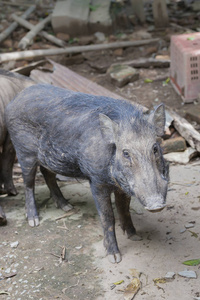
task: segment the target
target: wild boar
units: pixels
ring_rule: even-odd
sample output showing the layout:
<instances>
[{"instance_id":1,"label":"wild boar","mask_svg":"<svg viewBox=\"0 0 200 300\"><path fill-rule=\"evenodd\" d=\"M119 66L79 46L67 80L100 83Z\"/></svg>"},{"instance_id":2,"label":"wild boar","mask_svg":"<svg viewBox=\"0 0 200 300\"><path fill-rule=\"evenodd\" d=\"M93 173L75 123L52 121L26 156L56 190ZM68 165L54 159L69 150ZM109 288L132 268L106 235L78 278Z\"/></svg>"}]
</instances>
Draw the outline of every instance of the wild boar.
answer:
<instances>
[{"instance_id":1,"label":"wild boar","mask_svg":"<svg viewBox=\"0 0 200 300\"><path fill-rule=\"evenodd\" d=\"M42 84L29 87L20 93L6 108L6 123L22 169L25 190L27 218L30 226L39 226L39 219L35 204L34 191L34 183L37 167L39 166L49 188L52 196L58 206L67 211L73 207L65 200L56 182L56 174L88 179L104 233L104 243L111 263L121 262L121 256L117 243L115 232L115 220L111 203L111 193L115 193L115 201L122 229L126 232L130 239L137 239L136 231L133 225L129 209L131 196L135 195L145 207L148 210L153 212L161 210L165 206L168 183L168 168L164 160L160 146L157 141L157 136L162 136L164 132L165 120L164 104L158 105L151 114L146 114L137 106L126 101L74 92L64 89Z\"/></svg>"}]
</instances>

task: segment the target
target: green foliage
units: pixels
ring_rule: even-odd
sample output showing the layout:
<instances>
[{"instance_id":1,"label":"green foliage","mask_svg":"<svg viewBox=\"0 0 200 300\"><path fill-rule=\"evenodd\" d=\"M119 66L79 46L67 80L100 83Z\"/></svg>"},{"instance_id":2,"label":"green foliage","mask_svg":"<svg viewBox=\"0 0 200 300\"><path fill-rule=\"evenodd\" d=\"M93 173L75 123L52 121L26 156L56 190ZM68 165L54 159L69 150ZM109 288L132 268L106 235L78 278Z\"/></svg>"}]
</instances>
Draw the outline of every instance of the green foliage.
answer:
<instances>
[{"instance_id":1,"label":"green foliage","mask_svg":"<svg viewBox=\"0 0 200 300\"><path fill-rule=\"evenodd\" d=\"M191 259L193 260L188 260L183 262L184 265L192 266L196 266L196 265L200 264L200 259Z\"/></svg>"}]
</instances>

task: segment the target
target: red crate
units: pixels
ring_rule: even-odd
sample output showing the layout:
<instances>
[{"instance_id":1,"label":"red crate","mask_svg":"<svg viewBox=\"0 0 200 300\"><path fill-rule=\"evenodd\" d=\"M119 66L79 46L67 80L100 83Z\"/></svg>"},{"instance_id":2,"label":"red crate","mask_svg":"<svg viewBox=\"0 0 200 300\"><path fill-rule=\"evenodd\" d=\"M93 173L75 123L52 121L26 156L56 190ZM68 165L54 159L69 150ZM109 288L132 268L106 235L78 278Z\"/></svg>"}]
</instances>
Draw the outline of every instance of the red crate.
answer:
<instances>
[{"instance_id":1,"label":"red crate","mask_svg":"<svg viewBox=\"0 0 200 300\"><path fill-rule=\"evenodd\" d=\"M194 100L198 98L198 94L200 93L200 33L188 33L190 34L175 35L171 37L171 47L170 51L171 53L170 76L171 82L175 89L180 94L182 98L185 103L193 102Z\"/></svg>"}]
</instances>

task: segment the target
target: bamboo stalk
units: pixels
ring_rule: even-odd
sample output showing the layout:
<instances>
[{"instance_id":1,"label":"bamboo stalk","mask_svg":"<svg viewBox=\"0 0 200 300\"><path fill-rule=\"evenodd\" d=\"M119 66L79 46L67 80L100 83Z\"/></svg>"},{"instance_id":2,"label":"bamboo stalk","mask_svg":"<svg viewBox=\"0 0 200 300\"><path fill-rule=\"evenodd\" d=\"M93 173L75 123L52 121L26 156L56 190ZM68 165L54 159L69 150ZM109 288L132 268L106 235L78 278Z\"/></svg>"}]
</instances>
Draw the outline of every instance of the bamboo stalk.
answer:
<instances>
[{"instance_id":1,"label":"bamboo stalk","mask_svg":"<svg viewBox=\"0 0 200 300\"><path fill-rule=\"evenodd\" d=\"M140 46L152 43L158 42L160 38L154 38L156 39L151 39L135 41L129 41L119 42L104 44L91 45L83 46L77 46L65 48L57 49L49 49L29 50L18 52L13 52L0 54L0 63L13 60L18 60L30 58L40 57L44 56L57 55L65 54L78 53L90 51L94 51L111 49L122 48Z\"/></svg>"},{"instance_id":2,"label":"bamboo stalk","mask_svg":"<svg viewBox=\"0 0 200 300\"><path fill-rule=\"evenodd\" d=\"M64 47L66 43L63 41L51 35L44 31L40 31L42 32L38 32L39 35L45 38L55 44L61 47ZM35 26L26 20L14 14L12 14L12 18L19 24L30 30L34 29Z\"/></svg>"},{"instance_id":3,"label":"bamboo stalk","mask_svg":"<svg viewBox=\"0 0 200 300\"><path fill-rule=\"evenodd\" d=\"M48 22L50 22L52 16L50 13L50 15L40 22L35 26L20 40L19 45L18 43L19 48L24 49L29 45L32 40L38 33L39 32L43 29Z\"/></svg>"},{"instance_id":4,"label":"bamboo stalk","mask_svg":"<svg viewBox=\"0 0 200 300\"><path fill-rule=\"evenodd\" d=\"M0 43L4 40L17 28L18 24L17 22L14 22L0 34ZM33 5L29 7L24 13L21 17L21 18L25 19L35 10L36 6L34 5Z\"/></svg>"}]
</instances>

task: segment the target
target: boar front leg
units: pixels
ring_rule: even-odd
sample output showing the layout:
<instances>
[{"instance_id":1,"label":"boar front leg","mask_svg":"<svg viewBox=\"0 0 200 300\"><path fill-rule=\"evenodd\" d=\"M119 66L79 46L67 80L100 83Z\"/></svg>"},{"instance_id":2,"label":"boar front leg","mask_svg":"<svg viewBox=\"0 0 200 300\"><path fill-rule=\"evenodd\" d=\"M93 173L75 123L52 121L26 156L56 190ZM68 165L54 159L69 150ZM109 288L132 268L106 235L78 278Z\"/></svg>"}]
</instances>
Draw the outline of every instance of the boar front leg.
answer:
<instances>
[{"instance_id":1,"label":"boar front leg","mask_svg":"<svg viewBox=\"0 0 200 300\"><path fill-rule=\"evenodd\" d=\"M7 193L9 194L7 195L16 195L17 193L16 189L14 185L12 177L13 167L16 155L15 150L10 139L9 135L7 133L7 136L3 146L2 159L2 164L1 168L2 172L2 178L4 186L4 192Z\"/></svg>"},{"instance_id":2,"label":"boar front leg","mask_svg":"<svg viewBox=\"0 0 200 300\"><path fill-rule=\"evenodd\" d=\"M3 193L3 184L2 169L2 154L0 151L0 194Z\"/></svg>"},{"instance_id":3,"label":"boar front leg","mask_svg":"<svg viewBox=\"0 0 200 300\"><path fill-rule=\"evenodd\" d=\"M42 173L45 179L47 185L50 191L52 197L55 202L56 206L67 212L68 211L74 208L73 207L71 204L68 203L68 202L63 196L57 183L56 179L56 175L45 168L41 166L40 167L41 173Z\"/></svg>"},{"instance_id":4,"label":"boar front leg","mask_svg":"<svg viewBox=\"0 0 200 300\"><path fill-rule=\"evenodd\" d=\"M25 192L26 206L26 214L28 221L28 222L31 227L38 226L39 224L39 219L35 202L34 190L35 182L35 177L37 169L37 165L35 161L28 161L29 159L26 161L23 160L23 163L21 163L22 173L24 181Z\"/></svg>"},{"instance_id":5,"label":"boar front leg","mask_svg":"<svg viewBox=\"0 0 200 300\"><path fill-rule=\"evenodd\" d=\"M105 186L98 186L95 184L91 183L91 189L98 213L99 214L104 233L104 245L107 250L108 258L111 263L119 263L121 260L121 255L118 248L115 231L115 220L111 202L110 192L109 189L105 188Z\"/></svg>"},{"instance_id":6,"label":"boar front leg","mask_svg":"<svg viewBox=\"0 0 200 300\"><path fill-rule=\"evenodd\" d=\"M136 233L136 231L134 225L133 225L129 209L130 205L131 197L128 196L123 192L119 190L115 191L115 202L117 209L121 226L122 230L127 233L128 238L134 241L141 240L141 236L140 238Z\"/></svg>"}]
</instances>

